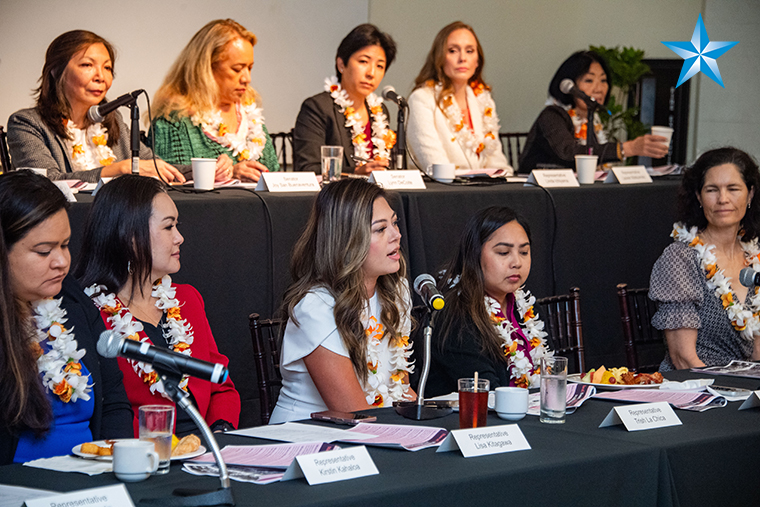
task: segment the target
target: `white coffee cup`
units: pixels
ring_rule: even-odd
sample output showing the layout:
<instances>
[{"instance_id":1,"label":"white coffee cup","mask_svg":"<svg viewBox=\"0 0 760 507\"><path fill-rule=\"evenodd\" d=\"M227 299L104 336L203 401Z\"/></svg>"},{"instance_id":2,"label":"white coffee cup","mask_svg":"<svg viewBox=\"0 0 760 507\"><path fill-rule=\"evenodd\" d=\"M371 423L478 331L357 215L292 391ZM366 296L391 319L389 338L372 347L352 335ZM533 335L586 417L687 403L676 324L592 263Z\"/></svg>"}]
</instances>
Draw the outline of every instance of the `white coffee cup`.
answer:
<instances>
[{"instance_id":1,"label":"white coffee cup","mask_svg":"<svg viewBox=\"0 0 760 507\"><path fill-rule=\"evenodd\" d=\"M580 184L593 184L594 182L598 156L594 155L575 155L576 168L578 176L578 180Z\"/></svg>"},{"instance_id":2,"label":"white coffee cup","mask_svg":"<svg viewBox=\"0 0 760 507\"><path fill-rule=\"evenodd\" d=\"M455 164L446 163L444 164L432 164L432 178L440 182L450 183L454 180L455 176Z\"/></svg>"},{"instance_id":3,"label":"white coffee cup","mask_svg":"<svg viewBox=\"0 0 760 507\"><path fill-rule=\"evenodd\" d=\"M672 135L674 131L672 128L663 126L651 126L651 134L668 138L666 143L669 147L671 141Z\"/></svg>"},{"instance_id":4,"label":"white coffee cup","mask_svg":"<svg viewBox=\"0 0 760 507\"><path fill-rule=\"evenodd\" d=\"M502 419L513 421L521 420L526 414L528 409L528 397L529 393L528 389L517 387L499 387L495 389L495 408L498 416Z\"/></svg>"},{"instance_id":5,"label":"white coffee cup","mask_svg":"<svg viewBox=\"0 0 760 507\"><path fill-rule=\"evenodd\" d=\"M213 190L216 170L216 159L204 158L191 158L194 188L201 190Z\"/></svg>"},{"instance_id":6,"label":"white coffee cup","mask_svg":"<svg viewBox=\"0 0 760 507\"><path fill-rule=\"evenodd\" d=\"M145 441L141 441L137 439L130 439L126 440L121 440L114 443L113 458L113 470L117 478L124 482L138 482L146 479L157 470L159 463L159 458L158 454L155 450L153 442Z\"/></svg>"}]
</instances>

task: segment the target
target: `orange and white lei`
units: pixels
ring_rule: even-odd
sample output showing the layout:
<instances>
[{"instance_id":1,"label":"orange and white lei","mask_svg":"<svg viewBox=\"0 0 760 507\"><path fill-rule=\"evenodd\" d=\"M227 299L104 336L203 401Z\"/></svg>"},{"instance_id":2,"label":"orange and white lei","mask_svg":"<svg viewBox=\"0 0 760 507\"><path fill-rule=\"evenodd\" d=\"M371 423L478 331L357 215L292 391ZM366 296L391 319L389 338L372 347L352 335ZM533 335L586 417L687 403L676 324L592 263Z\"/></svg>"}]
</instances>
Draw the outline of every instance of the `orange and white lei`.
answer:
<instances>
[{"instance_id":1,"label":"orange and white lei","mask_svg":"<svg viewBox=\"0 0 760 507\"><path fill-rule=\"evenodd\" d=\"M336 76L325 79L325 88L346 119L345 126L351 130L352 141L354 148L354 155L359 158L370 159L369 145L360 116L354 107L353 102L342 88ZM371 127L374 159L390 159L390 151L396 143L396 133L389 128L388 119L382 108L382 98L370 93L366 99L372 121Z\"/></svg>"},{"instance_id":2,"label":"orange and white lei","mask_svg":"<svg viewBox=\"0 0 760 507\"><path fill-rule=\"evenodd\" d=\"M544 330L544 323L539 319L533 308L536 299L530 292L519 289L515 293L515 306L522 322L521 328L529 343L522 343L523 347L529 350L530 358L526 357L524 351L518 348L519 335L513 340L514 327L509 319L500 315L505 315L498 301L490 296L485 295L485 304L490 317L499 335L503 340L503 349L516 386L525 388L538 387L540 383L540 361L542 357L552 356L553 352L549 351L545 339L547 334Z\"/></svg>"},{"instance_id":3,"label":"orange and white lei","mask_svg":"<svg viewBox=\"0 0 760 507\"><path fill-rule=\"evenodd\" d=\"M567 112L571 119L574 127L574 136L577 142L582 145L587 145L587 117L578 115L576 110L573 108L569 108ZM594 111L594 131L598 143L603 144L608 141L607 134L604 130L599 114Z\"/></svg>"},{"instance_id":4,"label":"orange and white lei","mask_svg":"<svg viewBox=\"0 0 760 507\"><path fill-rule=\"evenodd\" d=\"M236 104L236 112L242 119L239 132L231 132L228 125L223 122L221 112L217 111L210 113L196 113L190 119L195 126L199 126L210 139L231 150L237 162L250 160L257 161L261 156L266 144L266 135L263 128L264 123L263 110L256 106L255 102L245 105Z\"/></svg>"},{"instance_id":5,"label":"orange and white lei","mask_svg":"<svg viewBox=\"0 0 760 507\"><path fill-rule=\"evenodd\" d=\"M192 327L186 320L181 318L179 301L175 297L176 289L171 286L171 279L169 275L165 275L162 279L155 281L151 296L157 299L155 306L166 313L166 321L163 325L163 334L171 351L191 356L190 348L194 339ZM109 315L107 320L118 338L125 338L146 343L152 344L147 336L142 338L138 335L144 328L141 322L134 320L128 308L124 306L114 293L105 293L106 287L101 285L93 284L84 291L99 309ZM167 397L162 381L150 364L126 359L134 370L149 387L152 394L157 392ZM186 390L189 377L184 375L179 385L181 389Z\"/></svg>"},{"instance_id":6,"label":"orange and white lei","mask_svg":"<svg viewBox=\"0 0 760 507\"><path fill-rule=\"evenodd\" d=\"M760 334L760 295L757 287L749 299L749 304L745 307L734 295L730 283L731 278L725 276L724 270L718 269L716 257L713 251L716 245L706 245L700 237L696 225L689 230L681 223L674 223L674 231L670 234L673 238L686 244L697 252L700 262L700 266L706 276L708 288L712 289L724 308L732 325L744 340L753 341L756 334ZM756 272L760 272L760 249L757 238L748 243L739 241L745 257L745 263Z\"/></svg>"},{"instance_id":7,"label":"orange and white lei","mask_svg":"<svg viewBox=\"0 0 760 507\"><path fill-rule=\"evenodd\" d=\"M498 139L499 125L499 119L496 113L495 104L490 92L490 88L481 82L472 82L470 86L477 100L479 112L482 116L483 126L483 136L476 136L474 132L466 126L466 119L452 93L441 99L442 110L447 119L448 126L453 135L452 141L457 141L459 145L479 156L488 156L502 149L501 145ZM435 87L435 96L438 97L442 91L442 84L430 81L426 84Z\"/></svg>"},{"instance_id":8,"label":"orange and white lei","mask_svg":"<svg viewBox=\"0 0 760 507\"><path fill-rule=\"evenodd\" d=\"M95 123L84 129L78 129L70 119L65 125L70 138L64 140L66 146L71 158L73 169L76 171L84 171L106 166L111 165L115 160L115 156L111 148L107 146L108 137L108 133L101 123Z\"/></svg>"},{"instance_id":9,"label":"orange and white lei","mask_svg":"<svg viewBox=\"0 0 760 507\"><path fill-rule=\"evenodd\" d=\"M83 376L81 371L82 367L80 360L86 353L85 349L80 350L71 329L66 329L63 324L67 321L65 309L61 308L61 299L44 299L32 303L33 317L37 333L37 341L33 345L39 355L37 362L38 370L42 375L43 385L60 399L63 403L74 402L81 398L86 401L90 399L91 385L88 385L89 375ZM38 344L47 340L50 349L43 353L43 348Z\"/></svg>"}]
</instances>

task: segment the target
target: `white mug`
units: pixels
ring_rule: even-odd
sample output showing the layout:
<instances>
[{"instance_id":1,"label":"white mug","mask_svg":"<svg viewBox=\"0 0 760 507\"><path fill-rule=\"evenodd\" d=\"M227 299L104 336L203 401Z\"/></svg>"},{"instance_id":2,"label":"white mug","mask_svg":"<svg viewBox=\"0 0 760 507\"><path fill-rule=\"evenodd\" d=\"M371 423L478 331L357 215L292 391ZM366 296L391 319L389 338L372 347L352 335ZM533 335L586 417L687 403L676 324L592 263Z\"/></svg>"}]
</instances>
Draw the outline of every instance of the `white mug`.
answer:
<instances>
[{"instance_id":1,"label":"white mug","mask_svg":"<svg viewBox=\"0 0 760 507\"><path fill-rule=\"evenodd\" d=\"M519 387L499 387L495 389L495 408L498 416L502 419L513 421L521 420L526 415L528 408L528 389Z\"/></svg>"},{"instance_id":2,"label":"white mug","mask_svg":"<svg viewBox=\"0 0 760 507\"><path fill-rule=\"evenodd\" d=\"M432 175L433 179L441 182L450 183L454 180L455 176L455 165L447 163L445 164L432 164Z\"/></svg>"},{"instance_id":3,"label":"white mug","mask_svg":"<svg viewBox=\"0 0 760 507\"><path fill-rule=\"evenodd\" d=\"M113 470L117 478L124 482L138 482L146 479L157 470L159 463L159 458L158 454L155 450L153 442L145 441L141 441L137 439L129 439L115 442L113 452Z\"/></svg>"}]
</instances>

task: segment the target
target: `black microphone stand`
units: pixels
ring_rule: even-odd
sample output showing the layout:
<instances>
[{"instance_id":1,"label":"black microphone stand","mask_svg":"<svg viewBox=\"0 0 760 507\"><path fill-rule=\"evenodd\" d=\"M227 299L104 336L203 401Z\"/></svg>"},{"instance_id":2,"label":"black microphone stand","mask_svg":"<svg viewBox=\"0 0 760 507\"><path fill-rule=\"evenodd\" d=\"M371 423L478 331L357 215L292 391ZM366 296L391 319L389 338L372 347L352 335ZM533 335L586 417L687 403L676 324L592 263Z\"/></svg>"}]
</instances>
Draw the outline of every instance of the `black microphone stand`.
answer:
<instances>
[{"instance_id":1,"label":"black microphone stand","mask_svg":"<svg viewBox=\"0 0 760 507\"><path fill-rule=\"evenodd\" d=\"M140 116L139 107L134 99L129 105L131 112L131 148L132 156L131 173L135 175L139 175L140 134L139 122Z\"/></svg>"},{"instance_id":2,"label":"black microphone stand","mask_svg":"<svg viewBox=\"0 0 760 507\"><path fill-rule=\"evenodd\" d=\"M453 412L452 406L453 402L447 401L425 401L424 396L425 388L429 373L431 361L431 351L432 331L434 327L434 322L437 311L427 306L429 319L424 331L424 362L417 393L417 401L411 401L393 402L397 413L406 418L417 420L425 420L443 417Z\"/></svg>"},{"instance_id":3,"label":"black microphone stand","mask_svg":"<svg viewBox=\"0 0 760 507\"><path fill-rule=\"evenodd\" d=\"M399 106L399 111L397 117L397 137L396 170L407 170L406 149L405 116L406 104L404 100Z\"/></svg>"},{"instance_id":4,"label":"black microphone stand","mask_svg":"<svg viewBox=\"0 0 760 507\"><path fill-rule=\"evenodd\" d=\"M598 142L596 136L594 128L594 113L602 106L596 100L591 99L589 100L585 100L587 107L587 124L586 145L591 151L588 153L591 155L595 154L595 151L598 146ZM601 164L601 160L598 160L598 164Z\"/></svg>"}]
</instances>

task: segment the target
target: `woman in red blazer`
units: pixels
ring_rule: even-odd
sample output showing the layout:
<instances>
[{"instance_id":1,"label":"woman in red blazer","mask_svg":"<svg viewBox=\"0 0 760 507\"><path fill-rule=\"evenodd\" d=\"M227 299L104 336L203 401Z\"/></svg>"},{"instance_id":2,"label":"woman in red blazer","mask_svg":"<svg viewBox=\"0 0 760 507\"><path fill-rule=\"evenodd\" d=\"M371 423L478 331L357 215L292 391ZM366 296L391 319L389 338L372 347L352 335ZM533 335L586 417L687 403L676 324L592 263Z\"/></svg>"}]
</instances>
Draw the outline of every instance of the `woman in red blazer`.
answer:
<instances>
[{"instance_id":1,"label":"woman in red blazer","mask_svg":"<svg viewBox=\"0 0 760 507\"><path fill-rule=\"evenodd\" d=\"M94 201L85 229L80 257L74 273L100 312L105 323L117 336L145 342L202 360L227 365L228 359L218 351L206 317L203 300L197 290L191 286L172 283L170 275L180 270L180 246L184 239L177 229L178 211L162 182L152 178L127 175L111 181L99 191ZM240 410L240 398L231 380L218 384L185 376L179 386L189 393L212 430L225 430L237 427ZM174 405L165 394L163 382L149 364L119 357L118 362L123 373L126 390L136 417L141 405L153 404ZM175 433L180 436L193 432L195 426L189 416L181 410L177 413ZM138 420L135 416L134 424L137 435Z\"/></svg>"}]
</instances>

